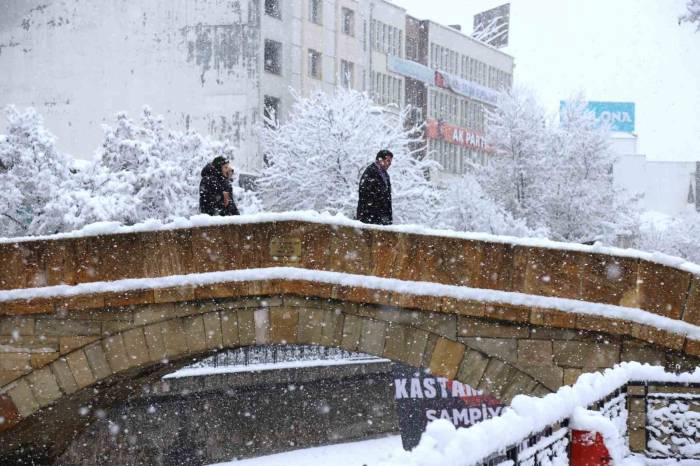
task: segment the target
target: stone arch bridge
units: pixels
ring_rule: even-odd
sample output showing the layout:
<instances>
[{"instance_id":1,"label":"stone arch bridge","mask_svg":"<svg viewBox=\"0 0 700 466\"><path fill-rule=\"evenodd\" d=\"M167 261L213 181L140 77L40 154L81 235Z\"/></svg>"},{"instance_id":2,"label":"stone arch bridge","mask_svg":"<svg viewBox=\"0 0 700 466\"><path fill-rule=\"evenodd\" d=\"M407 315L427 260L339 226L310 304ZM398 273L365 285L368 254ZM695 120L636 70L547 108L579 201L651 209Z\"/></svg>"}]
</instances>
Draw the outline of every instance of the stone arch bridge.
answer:
<instances>
[{"instance_id":1,"label":"stone arch bridge","mask_svg":"<svg viewBox=\"0 0 700 466\"><path fill-rule=\"evenodd\" d=\"M49 463L103 410L166 373L216 351L250 345L301 343L340 347L400 361L478 387L508 403L517 393L544 394L574 381L579 374L629 360L662 364L675 370L695 367L700 359L700 275L635 257L597 252L590 247L549 243L530 245L495 237L442 236L435 232L335 223L330 218L309 219L270 216L268 221L241 217L215 225L139 231L139 226L121 229L118 233L75 236L68 235L0 243L0 464L15 464L20 458Z\"/></svg>"}]
</instances>

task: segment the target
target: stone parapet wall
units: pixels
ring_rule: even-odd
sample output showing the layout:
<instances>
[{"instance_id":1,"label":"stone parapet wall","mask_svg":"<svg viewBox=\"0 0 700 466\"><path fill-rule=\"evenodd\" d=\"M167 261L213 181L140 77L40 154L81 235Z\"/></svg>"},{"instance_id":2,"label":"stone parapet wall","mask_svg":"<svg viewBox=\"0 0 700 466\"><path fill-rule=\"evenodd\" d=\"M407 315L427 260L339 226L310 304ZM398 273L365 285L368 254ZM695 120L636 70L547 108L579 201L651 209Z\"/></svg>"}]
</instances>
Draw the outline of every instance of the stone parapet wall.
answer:
<instances>
[{"instance_id":1,"label":"stone parapet wall","mask_svg":"<svg viewBox=\"0 0 700 466\"><path fill-rule=\"evenodd\" d=\"M516 292L635 307L664 316L700 325L700 277L685 271L641 259L604 254L396 232L389 229L361 228L294 221L280 221L265 223L234 224L182 229L0 244L0 261L4 268L0 276L0 290L147 277L154 277L239 269L260 268L284 265L304 268Z\"/></svg>"}]
</instances>

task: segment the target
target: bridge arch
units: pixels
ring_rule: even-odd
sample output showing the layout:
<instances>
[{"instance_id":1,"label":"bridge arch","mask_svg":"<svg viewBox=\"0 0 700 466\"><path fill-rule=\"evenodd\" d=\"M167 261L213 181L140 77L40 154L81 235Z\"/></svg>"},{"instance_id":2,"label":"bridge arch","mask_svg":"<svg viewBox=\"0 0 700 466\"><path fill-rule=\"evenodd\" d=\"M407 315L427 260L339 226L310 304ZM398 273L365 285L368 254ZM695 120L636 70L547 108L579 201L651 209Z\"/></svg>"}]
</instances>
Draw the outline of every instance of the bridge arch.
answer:
<instances>
[{"instance_id":1,"label":"bridge arch","mask_svg":"<svg viewBox=\"0 0 700 466\"><path fill-rule=\"evenodd\" d=\"M50 426L32 442L29 430L72 406L71 418L81 403L124 396L122 386L136 385L208 352L248 345L285 342L337 346L428 368L433 372L481 388L506 402L518 393L543 394L571 381L583 371L607 367L626 359L660 363L672 368L698 364L700 349L700 275L691 267L670 267L642 257L574 245L534 245L509 239L368 227L357 224L309 222L282 217L268 222L246 223L245 219L221 220L225 224L142 232L135 227L117 234L0 242L0 308L0 437L10 449L60 445L60 435ZM225 316L226 311L235 313L235 333Z\"/></svg>"},{"instance_id":2,"label":"bridge arch","mask_svg":"<svg viewBox=\"0 0 700 466\"><path fill-rule=\"evenodd\" d=\"M449 319L435 322L416 312L413 318L391 319L406 314L403 310L334 300L311 299L285 295L275 295L213 301L141 306L134 309L139 325L104 335L15 380L2 396L7 406L11 401L12 409L4 412L2 455L6 457L57 457L86 426L94 421L96 413L138 391L139 387L191 362L220 351L254 345L283 344L311 344L357 351L418 367L429 367L437 375L444 375L482 389L507 402L518 393L546 393L550 390L533 376L499 357L467 346L445 335ZM105 313L116 312L106 308Z\"/></svg>"}]
</instances>

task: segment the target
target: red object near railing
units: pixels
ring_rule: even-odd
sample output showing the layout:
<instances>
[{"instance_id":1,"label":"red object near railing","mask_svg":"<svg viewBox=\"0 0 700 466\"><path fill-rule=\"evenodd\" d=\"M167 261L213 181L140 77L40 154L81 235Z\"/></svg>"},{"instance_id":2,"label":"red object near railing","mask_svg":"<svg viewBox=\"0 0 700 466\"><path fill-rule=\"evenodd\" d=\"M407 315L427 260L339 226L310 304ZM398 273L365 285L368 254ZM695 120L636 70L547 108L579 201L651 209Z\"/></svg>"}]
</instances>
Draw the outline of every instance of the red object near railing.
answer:
<instances>
[{"instance_id":1,"label":"red object near railing","mask_svg":"<svg viewBox=\"0 0 700 466\"><path fill-rule=\"evenodd\" d=\"M609 466L612 464L609 452L600 433L578 430L572 430L572 438L570 460L570 466Z\"/></svg>"}]
</instances>

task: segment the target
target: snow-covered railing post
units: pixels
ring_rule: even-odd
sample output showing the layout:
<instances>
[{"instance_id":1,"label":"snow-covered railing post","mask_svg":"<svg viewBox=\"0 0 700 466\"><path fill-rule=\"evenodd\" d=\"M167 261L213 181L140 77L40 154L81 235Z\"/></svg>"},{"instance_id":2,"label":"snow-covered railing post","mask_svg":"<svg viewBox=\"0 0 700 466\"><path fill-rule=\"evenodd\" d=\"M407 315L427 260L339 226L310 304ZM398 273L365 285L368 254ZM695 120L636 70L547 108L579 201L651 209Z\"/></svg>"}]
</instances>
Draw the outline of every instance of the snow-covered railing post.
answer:
<instances>
[{"instance_id":1,"label":"snow-covered railing post","mask_svg":"<svg viewBox=\"0 0 700 466\"><path fill-rule=\"evenodd\" d=\"M629 413L627 431L629 442L629 448L631 452L642 454L646 451L647 441L646 402L648 390L648 383L629 383L628 394L629 399L628 404Z\"/></svg>"},{"instance_id":2,"label":"snow-covered railing post","mask_svg":"<svg viewBox=\"0 0 700 466\"><path fill-rule=\"evenodd\" d=\"M635 393L630 400L630 417L628 427L630 434L630 451L658 460L700 460L700 383L678 382L631 382L630 385Z\"/></svg>"}]
</instances>

